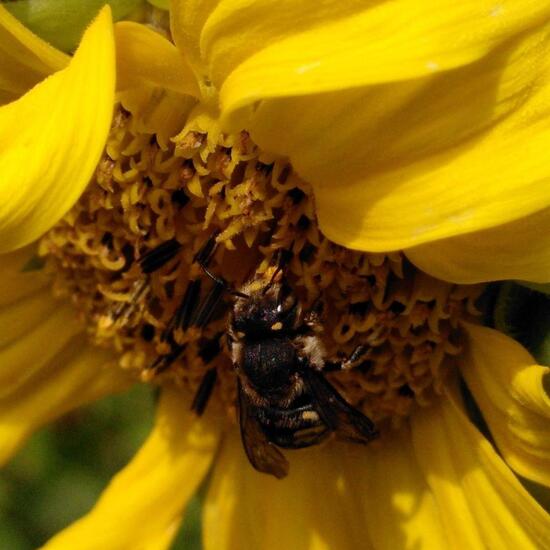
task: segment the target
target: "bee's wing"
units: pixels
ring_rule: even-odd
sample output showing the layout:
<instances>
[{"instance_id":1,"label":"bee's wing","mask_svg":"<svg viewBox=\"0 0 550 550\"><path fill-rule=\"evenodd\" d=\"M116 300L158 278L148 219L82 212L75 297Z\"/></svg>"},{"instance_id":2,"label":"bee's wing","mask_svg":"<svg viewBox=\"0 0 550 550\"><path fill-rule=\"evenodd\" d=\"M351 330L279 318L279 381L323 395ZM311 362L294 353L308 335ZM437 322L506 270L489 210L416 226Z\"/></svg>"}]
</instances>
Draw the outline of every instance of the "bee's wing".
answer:
<instances>
[{"instance_id":1,"label":"bee's wing","mask_svg":"<svg viewBox=\"0 0 550 550\"><path fill-rule=\"evenodd\" d=\"M247 397L243 390L239 381L238 385L239 403L239 417L242 442L247 456L252 466L257 470L261 472L270 474L280 479L285 477L288 473L289 467L288 461L275 445L269 441L263 432L257 418L254 416Z\"/></svg>"},{"instance_id":2,"label":"bee's wing","mask_svg":"<svg viewBox=\"0 0 550 550\"><path fill-rule=\"evenodd\" d=\"M367 443L378 436L378 432L374 423L366 416L346 402L338 392L328 381L322 373L311 368L307 368L302 371L302 377L308 391L314 398L314 406L324 422L342 438L357 443Z\"/></svg>"}]
</instances>

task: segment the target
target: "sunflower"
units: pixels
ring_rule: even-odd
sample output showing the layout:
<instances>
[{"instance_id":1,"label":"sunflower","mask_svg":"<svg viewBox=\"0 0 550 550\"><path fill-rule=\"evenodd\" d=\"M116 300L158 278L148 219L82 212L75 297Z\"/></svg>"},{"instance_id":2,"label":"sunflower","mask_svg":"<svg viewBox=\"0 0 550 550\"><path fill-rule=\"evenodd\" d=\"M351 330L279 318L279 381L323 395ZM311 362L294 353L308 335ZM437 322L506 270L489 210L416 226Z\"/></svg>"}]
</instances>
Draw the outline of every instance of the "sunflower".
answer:
<instances>
[{"instance_id":1,"label":"sunflower","mask_svg":"<svg viewBox=\"0 0 550 550\"><path fill-rule=\"evenodd\" d=\"M203 516L205 548L543 548L550 539L550 518L515 476L550 486L548 371L514 340L482 324L477 307L484 283L511 278L540 283L549 282L550 165L546 159L550 133L550 6L529 0L500 2L399 0L391 2L172 1L169 31L123 21L113 26L108 7L99 12L71 59L38 39L0 7L0 152L1 344L0 455L4 463L35 429L68 411L142 380L161 388L155 427L138 454L113 480L91 512L53 538L46 548L164 548L170 545L189 500L204 480L209 481ZM349 404L375 420L381 437L367 446L337 440L287 453L291 470L283 481L253 470L243 451L235 419L236 377L225 345L226 315L219 313L205 326L182 327L182 300L189 289L205 284L194 256L210 238L218 243L209 270L238 289L255 273L268 275L280 253L291 251L284 275L305 309L324 303L321 337L327 358L344 363L362 346L358 363L325 376ZM215 371L218 379L202 416L190 411L191 401L206 373ZM491 441L471 421L464 403L465 391L471 392L489 428Z\"/></svg>"}]
</instances>

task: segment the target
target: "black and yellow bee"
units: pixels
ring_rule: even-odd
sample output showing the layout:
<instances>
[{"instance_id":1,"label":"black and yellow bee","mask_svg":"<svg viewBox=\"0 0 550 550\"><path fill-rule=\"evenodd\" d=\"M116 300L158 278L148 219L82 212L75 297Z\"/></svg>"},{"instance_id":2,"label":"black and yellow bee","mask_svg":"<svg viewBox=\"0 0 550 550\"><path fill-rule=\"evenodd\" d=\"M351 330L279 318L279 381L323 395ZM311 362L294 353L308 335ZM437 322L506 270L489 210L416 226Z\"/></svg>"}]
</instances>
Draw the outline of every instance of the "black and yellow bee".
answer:
<instances>
[{"instance_id":1,"label":"black and yellow bee","mask_svg":"<svg viewBox=\"0 0 550 550\"><path fill-rule=\"evenodd\" d=\"M167 336L178 327L184 330L190 326L205 327L225 294L233 297L227 330L228 345L238 381L238 405L242 442L249 461L256 470L282 478L288 474L289 464L280 449L298 449L318 444L333 433L339 438L365 445L379 434L370 419L346 402L325 377L325 372L350 365L365 351L358 348L350 359L339 364L329 363L319 335L321 330L318 310L305 311L287 283L282 262L261 274L255 274L236 291L224 279L210 272L208 266L215 251L215 236L211 236L194 259L214 283L203 302L199 304L200 281L192 281L172 322L167 331ZM199 415L203 412L216 381L216 368L207 371L193 401L192 407ZM158 358L151 367L163 371L178 357L183 349L174 343L171 352ZM170 249L170 256L174 247L165 246L157 256L164 258L166 250ZM150 255L143 263L149 270Z\"/></svg>"}]
</instances>

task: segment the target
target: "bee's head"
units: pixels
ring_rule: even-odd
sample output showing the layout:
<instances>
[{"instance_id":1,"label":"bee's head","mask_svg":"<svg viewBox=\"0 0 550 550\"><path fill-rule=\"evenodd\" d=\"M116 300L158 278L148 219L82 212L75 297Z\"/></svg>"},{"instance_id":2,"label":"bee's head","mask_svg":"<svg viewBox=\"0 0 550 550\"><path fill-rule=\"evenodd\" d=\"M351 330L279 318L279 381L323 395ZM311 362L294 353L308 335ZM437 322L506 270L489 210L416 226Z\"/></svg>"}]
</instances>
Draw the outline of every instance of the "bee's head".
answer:
<instances>
[{"instance_id":1,"label":"bee's head","mask_svg":"<svg viewBox=\"0 0 550 550\"><path fill-rule=\"evenodd\" d=\"M236 299L233 316L233 324L236 331L250 337L266 337L275 336L279 333L287 333L295 328L298 315L298 303L291 289L281 274L276 272L270 274L269 271L260 276L254 277L243 289L243 296Z\"/></svg>"}]
</instances>

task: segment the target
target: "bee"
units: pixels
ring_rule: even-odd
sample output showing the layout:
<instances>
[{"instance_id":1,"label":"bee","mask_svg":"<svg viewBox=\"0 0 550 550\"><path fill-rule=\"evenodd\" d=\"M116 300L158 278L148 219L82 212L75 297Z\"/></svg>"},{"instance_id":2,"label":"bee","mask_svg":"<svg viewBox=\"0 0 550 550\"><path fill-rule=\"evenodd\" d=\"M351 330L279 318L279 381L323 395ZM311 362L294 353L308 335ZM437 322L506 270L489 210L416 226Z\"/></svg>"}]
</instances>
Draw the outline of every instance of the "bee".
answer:
<instances>
[{"instance_id":1,"label":"bee","mask_svg":"<svg viewBox=\"0 0 550 550\"><path fill-rule=\"evenodd\" d=\"M232 300L227 331L227 340L233 367L237 375L238 395L238 416L243 446L249 461L256 470L283 479L289 472L289 463L280 449L298 449L319 444L333 434L342 439L365 445L378 436L378 431L371 420L348 403L324 376L327 371L351 366L366 351L360 346L347 361L336 364L329 362L319 335L322 330L318 306L306 312L287 282L284 272L284 258L264 273L254 275L237 290L232 289L228 282L210 272L208 266L215 249L215 236L212 236L195 257L195 261L215 283L202 304L198 304L198 281L192 281L175 316L176 322L169 328L196 326L202 328L208 323L224 293L231 294ZM203 413L216 381L216 368L210 368L206 373L192 402L192 409L199 415ZM184 349L175 343L172 352L157 359L153 368L164 370Z\"/></svg>"}]
</instances>

